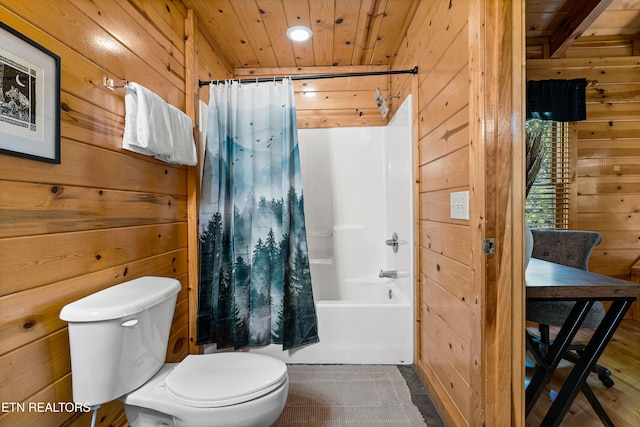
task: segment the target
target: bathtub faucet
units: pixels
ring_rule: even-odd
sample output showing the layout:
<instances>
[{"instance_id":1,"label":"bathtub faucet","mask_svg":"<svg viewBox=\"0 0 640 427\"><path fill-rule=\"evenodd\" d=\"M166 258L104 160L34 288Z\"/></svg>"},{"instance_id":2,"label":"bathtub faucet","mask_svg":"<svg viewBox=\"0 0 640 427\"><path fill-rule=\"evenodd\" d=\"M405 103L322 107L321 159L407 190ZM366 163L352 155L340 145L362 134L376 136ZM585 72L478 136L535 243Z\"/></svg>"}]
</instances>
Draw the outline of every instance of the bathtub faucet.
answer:
<instances>
[{"instance_id":1,"label":"bathtub faucet","mask_svg":"<svg viewBox=\"0 0 640 427\"><path fill-rule=\"evenodd\" d=\"M381 270L379 276L381 278L393 278L393 279L397 278L397 271L385 271Z\"/></svg>"},{"instance_id":2,"label":"bathtub faucet","mask_svg":"<svg viewBox=\"0 0 640 427\"><path fill-rule=\"evenodd\" d=\"M392 238L385 241L385 243L387 246L391 246L394 253L397 253L398 251L398 247L399 243L397 234L395 231L392 235Z\"/></svg>"}]
</instances>

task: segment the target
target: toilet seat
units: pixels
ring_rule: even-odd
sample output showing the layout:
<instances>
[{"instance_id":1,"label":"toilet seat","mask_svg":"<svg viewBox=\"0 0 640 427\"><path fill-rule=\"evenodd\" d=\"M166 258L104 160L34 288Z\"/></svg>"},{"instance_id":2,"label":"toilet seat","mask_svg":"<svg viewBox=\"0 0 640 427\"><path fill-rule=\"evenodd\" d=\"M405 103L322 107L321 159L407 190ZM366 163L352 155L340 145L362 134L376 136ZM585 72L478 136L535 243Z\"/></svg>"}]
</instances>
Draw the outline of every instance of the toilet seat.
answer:
<instances>
[{"instance_id":1,"label":"toilet seat","mask_svg":"<svg viewBox=\"0 0 640 427\"><path fill-rule=\"evenodd\" d=\"M203 355L189 355L164 378L164 386L169 397L181 404L192 407L203 408L214 408L234 405L258 398L267 394L281 386L288 379L286 364L278 359L253 353L239 352L227 352Z\"/></svg>"}]
</instances>

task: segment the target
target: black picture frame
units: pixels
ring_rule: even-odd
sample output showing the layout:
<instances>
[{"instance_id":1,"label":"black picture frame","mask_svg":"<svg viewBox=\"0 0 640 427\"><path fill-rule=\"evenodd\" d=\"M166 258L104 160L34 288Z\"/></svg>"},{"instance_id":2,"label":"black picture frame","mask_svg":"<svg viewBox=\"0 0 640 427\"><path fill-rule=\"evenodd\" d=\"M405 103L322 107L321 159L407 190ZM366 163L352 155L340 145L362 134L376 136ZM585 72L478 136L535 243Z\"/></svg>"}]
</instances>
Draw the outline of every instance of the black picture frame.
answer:
<instances>
[{"instance_id":1,"label":"black picture frame","mask_svg":"<svg viewBox=\"0 0 640 427\"><path fill-rule=\"evenodd\" d=\"M61 163L60 142L60 73L61 61L59 56L0 21L0 153L56 164Z\"/></svg>"}]
</instances>

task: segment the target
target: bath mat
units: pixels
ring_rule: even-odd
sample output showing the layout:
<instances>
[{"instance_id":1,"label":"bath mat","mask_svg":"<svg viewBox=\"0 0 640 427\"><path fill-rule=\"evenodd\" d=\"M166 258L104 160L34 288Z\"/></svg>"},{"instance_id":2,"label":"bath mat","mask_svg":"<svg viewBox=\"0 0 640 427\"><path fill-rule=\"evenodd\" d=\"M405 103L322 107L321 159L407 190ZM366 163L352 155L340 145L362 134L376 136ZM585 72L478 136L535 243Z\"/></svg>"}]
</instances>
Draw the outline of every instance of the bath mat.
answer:
<instances>
[{"instance_id":1,"label":"bath mat","mask_svg":"<svg viewBox=\"0 0 640 427\"><path fill-rule=\"evenodd\" d=\"M331 427L348 426L377 427L426 426L424 419L416 406L412 403L410 391L404 378L396 366L388 365L288 365L290 381L288 400L284 411L273 427Z\"/></svg>"}]
</instances>

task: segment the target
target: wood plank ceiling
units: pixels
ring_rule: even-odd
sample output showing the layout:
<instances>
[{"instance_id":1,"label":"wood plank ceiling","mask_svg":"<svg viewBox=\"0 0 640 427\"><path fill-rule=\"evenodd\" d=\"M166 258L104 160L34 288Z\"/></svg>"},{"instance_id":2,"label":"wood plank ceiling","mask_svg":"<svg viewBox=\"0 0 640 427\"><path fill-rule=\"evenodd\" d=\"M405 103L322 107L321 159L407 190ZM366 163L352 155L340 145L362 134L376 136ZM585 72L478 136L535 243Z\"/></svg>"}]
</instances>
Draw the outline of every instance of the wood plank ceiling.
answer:
<instances>
[{"instance_id":1,"label":"wood plank ceiling","mask_svg":"<svg viewBox=\"0 0 640 427\"><path fill-rule=\"evenodd\" d=\"M384 65L388 66L392 63L420 0L180 0L200 18L203 33L223 57L230 69L329 66ZM527 40L549 44L549 57L560 57L578 37L634 37L640 33L640 0L526 0ZM286 38L287 27L304 24L313 30L313 38L309 43L293 43Z\"/></svg>"},{"instance_id":2,"label":"wood plank ceiling","mask_svg":"<svg viewBox=\"0 0 640 427\"><path fill-rule=\"evenodd\" d=\"M195 11L205 28L203 32L213 46L223 54L231 68L267 68L327 66L378 65L390 64L400 44L420 0L181 0L185 5ZM286 36L287 27L302 25L312 28L313 36L309 43L292 43Z\"/></svg>"}]
</instances>

